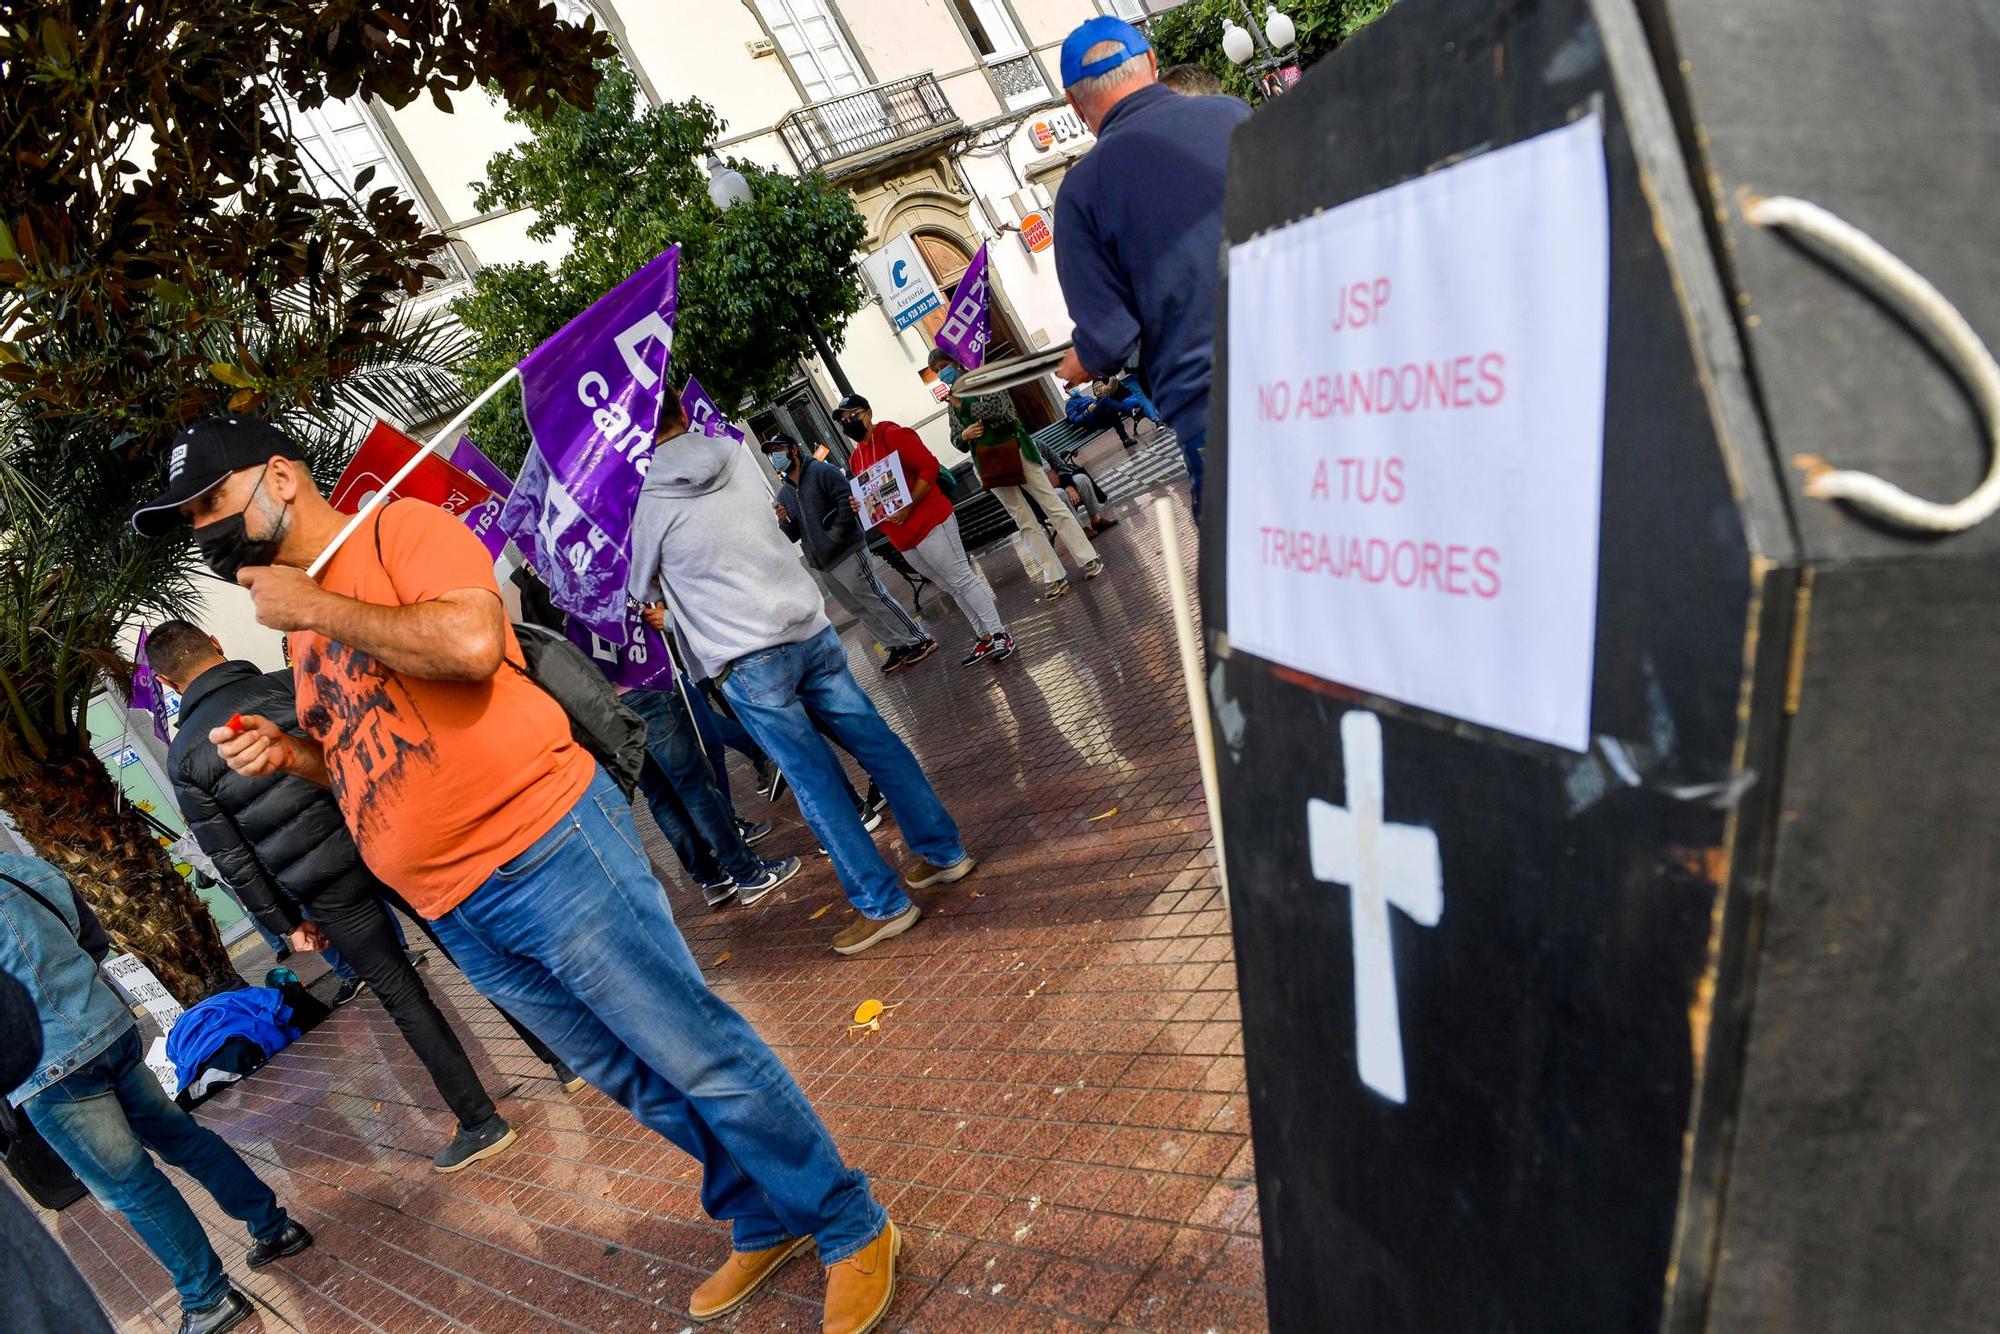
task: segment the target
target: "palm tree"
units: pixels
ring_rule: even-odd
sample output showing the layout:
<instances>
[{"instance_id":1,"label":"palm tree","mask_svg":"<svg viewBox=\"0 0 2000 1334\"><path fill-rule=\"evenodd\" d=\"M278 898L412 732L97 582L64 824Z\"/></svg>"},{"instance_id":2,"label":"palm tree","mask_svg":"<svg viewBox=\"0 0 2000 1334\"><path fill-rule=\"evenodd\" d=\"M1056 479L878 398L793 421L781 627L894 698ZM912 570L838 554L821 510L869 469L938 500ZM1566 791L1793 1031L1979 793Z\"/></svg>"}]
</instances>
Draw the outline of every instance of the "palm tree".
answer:
<instances>
[{"instance_id":1,"label":"palm tree","mask_svg":"<svg viewBox=\"0 0 2000 1334\"><path fill-rule=\"evenodd\" d=\"M125 517L158 479L157 463L136 464L112 428L72 414L42 418L18 403L0 405L0 800L30 845L65 872L96 909L118 947L142 958L183 1006L239 984L211 916L90 746L86 720L90 700L108 682L125 694L133 668L116 647L128 627L195 612L192 548L183 536L152 542L133 534ZM270 415L304 447L322 480L338 474L363 428L378 415L416 423L446 415L463 400L452 367L466 354L467 338L454 322L403 306L390 318L390 338L354 349L307 403L290 402ZM305 313L280 309L241 346L217 349L216 361L234 368L261 364L260 350L302 337ZM218 386L211 410L254 411L267 405L255 382L239 372Z\"/></svg>"}]
</instances>

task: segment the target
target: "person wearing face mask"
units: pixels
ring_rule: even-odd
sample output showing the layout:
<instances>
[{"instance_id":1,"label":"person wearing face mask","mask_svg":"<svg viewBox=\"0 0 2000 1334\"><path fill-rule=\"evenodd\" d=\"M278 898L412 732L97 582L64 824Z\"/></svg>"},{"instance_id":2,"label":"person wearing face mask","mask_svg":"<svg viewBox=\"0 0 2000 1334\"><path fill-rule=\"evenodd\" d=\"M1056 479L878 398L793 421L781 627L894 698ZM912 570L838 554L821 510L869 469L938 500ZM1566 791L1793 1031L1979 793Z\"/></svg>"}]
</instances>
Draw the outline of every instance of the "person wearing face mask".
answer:
<instances>
[{"instance_id":1,"label":"person wearing face mask","mask_svg":"<svg viewBox=\"0 0 2000 1334\"><path fill-rule=\"evenodd\" d=\"M850 501L846 478L836 466L811 457L789 436L779 432L763 443L764 454L781 481L773 510L786 537L800 544L807 566L823 576L835 600L887 650L881 669L887 675L917 663L936 651L937 645L914 615L902 607L877 579Z\"/></svg>"},{"instance_id":2,"label":"person wearing face mask","mask_svg":"<svg viewBox=\"0 0 2000 1334\"><path fill-rule=\"evenodd\" d=\"M972 456L982 485L996 496L1012 517L1022 537L1030 573L1042 583L1046 597L1058 598L1071 591L1066 571L1029 503L1031 496L1087 579L1095 579L1105 568L1075 516L1050 483L1043 459L1005 392L965 397L954 389L962 370L949 352L939 346L930 353L929 366L942 382L954 387L948 401L954 443Z\"/></svg>"},{"instance_id":3,"label":"person wearing face mask","mask_svg":"<svg viewBox=\"0 0 2000 1334\"><path fill-rule=\"evenodd\" d=\"M132 516L141 534L163 535L186 518L204 551L233 566L263 625L290 634L300 732L252 714L210 730L208 739L231 770L252 778L298 777L332 790L367 865L428 919L471 984L542 1037L570 1067L702 1165L702 1205L734 1228L734 1253L690 1297L689 1315L707 1321L741 1305L787 1261L814 1244L827 1271L826 1334L856 1334L877 1324L892 1299L900 1236L780 1060L743 1016L707 986L643 852L627 797L574 736L564 708L528 675L484 546L455 515L409 500L381 506L335 549L348 518L329 506L291 442L250 418L210 418L174 442L164 494ZM747 517L706 537L718 559L754 527L781 544L791 569L815 591L769 520L762 484ZM656 454L646 489L664 471Z\"/></svg>"},{"instance_id":4,"label":"person wearing face mask","mask_svg":"<svg viewBox=\"0 0 2000 1334\"><path fill-rule=\"evenodd\" d=\"M981 661L1000 662L1015 653L1015 645L1000 617L989 582L966 552L953 506L940 487L940 463L914 431L893 422L877 422L867 399L850 393L834 410L841 432L857 445L847 463L854 476L892 454L897 455L911 493L909 505L880 523L881 530L917 571L947 591L978 637L961 663L968 667Z\"/></svg>"}]
</instances>

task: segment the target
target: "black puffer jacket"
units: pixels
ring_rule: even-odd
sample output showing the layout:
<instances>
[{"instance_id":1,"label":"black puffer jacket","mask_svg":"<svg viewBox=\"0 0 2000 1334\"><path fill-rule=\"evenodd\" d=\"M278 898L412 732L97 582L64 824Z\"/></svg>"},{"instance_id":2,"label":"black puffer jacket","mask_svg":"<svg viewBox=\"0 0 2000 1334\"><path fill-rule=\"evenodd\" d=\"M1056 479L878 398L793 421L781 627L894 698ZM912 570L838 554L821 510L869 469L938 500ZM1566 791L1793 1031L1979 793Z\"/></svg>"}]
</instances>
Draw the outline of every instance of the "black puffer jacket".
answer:
<instances>
[{"instance_id":1,"label":"black puffer jacket","mask_svg":"<svg viewBox=\"0 0 2000 1334\"><path fill-rule=\"evenodd\" d=\"M281 728L298 733L293 679L288 672L264 674L252 663L232 660L201 673L183 695L179 730L170 748L169 763L182 813L197 841L247 907L269 930L286 935L302 920L299 905L377 893L376 881L363 862L331 793L299 778L249 778L229 770L207 735L235 714L267 716Z\"/></svg>"}]
</instances>

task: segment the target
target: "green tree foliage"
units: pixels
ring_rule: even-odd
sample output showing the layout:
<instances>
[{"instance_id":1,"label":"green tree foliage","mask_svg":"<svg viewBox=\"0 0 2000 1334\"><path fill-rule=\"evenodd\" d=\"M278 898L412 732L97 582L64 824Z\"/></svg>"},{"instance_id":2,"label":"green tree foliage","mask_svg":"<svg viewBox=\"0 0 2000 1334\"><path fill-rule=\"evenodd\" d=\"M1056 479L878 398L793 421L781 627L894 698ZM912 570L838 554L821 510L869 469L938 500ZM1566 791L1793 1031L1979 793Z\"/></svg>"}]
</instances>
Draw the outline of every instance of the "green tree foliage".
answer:
<instances>
[{"instance_id":1,"label":"green tree foliage","mask_svg":"<svg viewBox=\"0 0 2000 1334\"><path fill-rule=\"evenodd\" d=\"M0 173L0 376L41 413L85 416L128 453L152 448L228 390L238 411L306 399L343 374L365 344L380 341L393 303L442 273L432 260L445 241L424 228L407 199L365 170L352 184L353 198L324 200L308 189L288 110L359 95L402 106L423 92L447 110L452 92L486 80L514 104L545 111L567 98L588 103L612 45L606 33L562 22L530 0L418 0L390 7L297 0L174 0L137 6L52 0L10 7L0 31L0 119L8 128L11 172ZM249 324L277 328L279 295L288 295L299 336L272 342L263 358L221 357L215 371L185 354L244 342Z\"/></svg>"},{"instance_id":2,"label":"green tree foliage","mask_svg":"<svg viewBox=\"0 0 2000 1334\"><path fill-rule=\"evenodd\" d=\"M1204 67L1221 79L1227 92L1254 102L1261 96L1251 75L1231 64L1222 49L1223 20L1243 24L1243 12L1238 0L1190 0L1156 17L1149 32L1161 68L1186 62ZM1296 61L1307 68L1351 35L1387 12L1395 0L1285 0L1277 6L1294 21L1297 30ZM1270 7L1269 0L1253 0L1249 7L1260 27Z\"/></svg>"},{"instance_id":3,"label":"green tree foliage","mask_svg":"<svg viewBox=\"0 0 2000 1334\"><path fill-rule=\"evenodd\" d=\"M6 126L10 170L0 174L0 799L35 849L70 873L121 945L142 955L184 1005L233 976L212 924L90 749L84 718L100 684L130 676L116 645L135 620L190 610L192 565L186 541L142 542L125 523L132 506L161 485L165 446L188 420L223 409L275 416L317 453L322 472L338 469L359 420L380 411L416 420L462 400L449 366L464 348L449 323L412 316L402 300L442 274L433 261L444 240L426 231L408 201L362 172L345 199L323 200L308 188L288 109L359 96L402 106L423 93L448 110L452 93L482 82L526 108L590 100L613 45L602 31L563 22L537 0L413 0L390 7L321 0L167 0L139 5L30 0L0 14L0 117Z\"/></svg>"},{"instance_id":4,"label":"green tree foliage","mask_svg":"<svg viewBox=\"0 0 2000 1334\"><path fill-rule=\"evenodd\" d=\"M95 906L120 947L141 956L183 1005L235 980L208 913L162 854L153 836L92 752L85 719L91 699L106 680L127 689L131 668L116 648L128 624L196 614L193 549L185 540L146 541L126 523L133 503L158 485L150 470L69 419L14 402L0 405L0 798L33 848L64 870ZM285 406L273 415L306 449L323 481L338 473L362 424L380 414L421 420L460 401L453 369L467 342L455 322L398 307L380 329L384 336L355 348L342 375L303 404ZM187 342L175 350L182 360L231 355L261 366L273 346L299 338L301 325L278 306L279 324L267 327L240 316L230 336L214 326L162 335Z\"/></svg>"},{"instance_id":5,"label":"green tree foliage","mask_svg":"<svg viewBox=\"0 0 2000 1334\"><path fill-rule=\"evenodd\" d=\"M492 159L477 194L480 208L533 209L531 236L568 247L561 261L487 266L452 308L478 338L478 352L465 364L464 386L475 393L671 243L681 244L680 296L673 379L694 375L725 410L781 389L810 348L806 317L835 339L863 301L855 256L866 229L849 196L821 176L795 177L734 161L751 185L753 198L723 214L708 199L705 153L725 129L713 110L698 100L641 108L636 79L615 63L605 77L593 109L512 113L530 130L531 138ZM527 442L516 395L502 395L475 422L473 435L503 467L516 467Z\"/></svg>"}]
</instances>

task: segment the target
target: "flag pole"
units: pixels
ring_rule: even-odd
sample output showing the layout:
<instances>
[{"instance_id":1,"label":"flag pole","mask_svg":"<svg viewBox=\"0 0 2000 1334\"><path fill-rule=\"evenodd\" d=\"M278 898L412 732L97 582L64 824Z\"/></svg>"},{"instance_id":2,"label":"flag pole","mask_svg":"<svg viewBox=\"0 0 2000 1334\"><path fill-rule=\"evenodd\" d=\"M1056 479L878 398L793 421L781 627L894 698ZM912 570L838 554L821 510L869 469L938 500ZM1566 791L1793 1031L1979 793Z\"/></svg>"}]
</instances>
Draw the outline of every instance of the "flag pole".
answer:
<instances>
[{"instance_id":1,"label":"flag pole","mask_svg":"<svg viewBox=\"0 0 2000 1334\"><path fill-rule=\"evenodd\" d=\"M1226 894L1227 878L1218 767L1214 747L1207 690L1203 676L1201 652L1192 614L1192 596L1184 568L1173 502L1163 496L1156 499L1153 506L1160 537L1174 630L1195 742L1203 791L1216 857L1218 875Z\"/></svg>"},{"instance_id":2,"label":"flag pole","mask_svg":"<svg viewBox=\"0 0 2000 1334\"><path fill-rule=\"evenodd\" d=\"M306 574L316 579L336 552L374 510L389 499L395 490L425 458L436 452L445 441L458 433L472 416L504 387L520 379L519 367L510 367L505 373L473 399L415 454L364 504L309 566Z\"/></svg>"}]
</instances>

